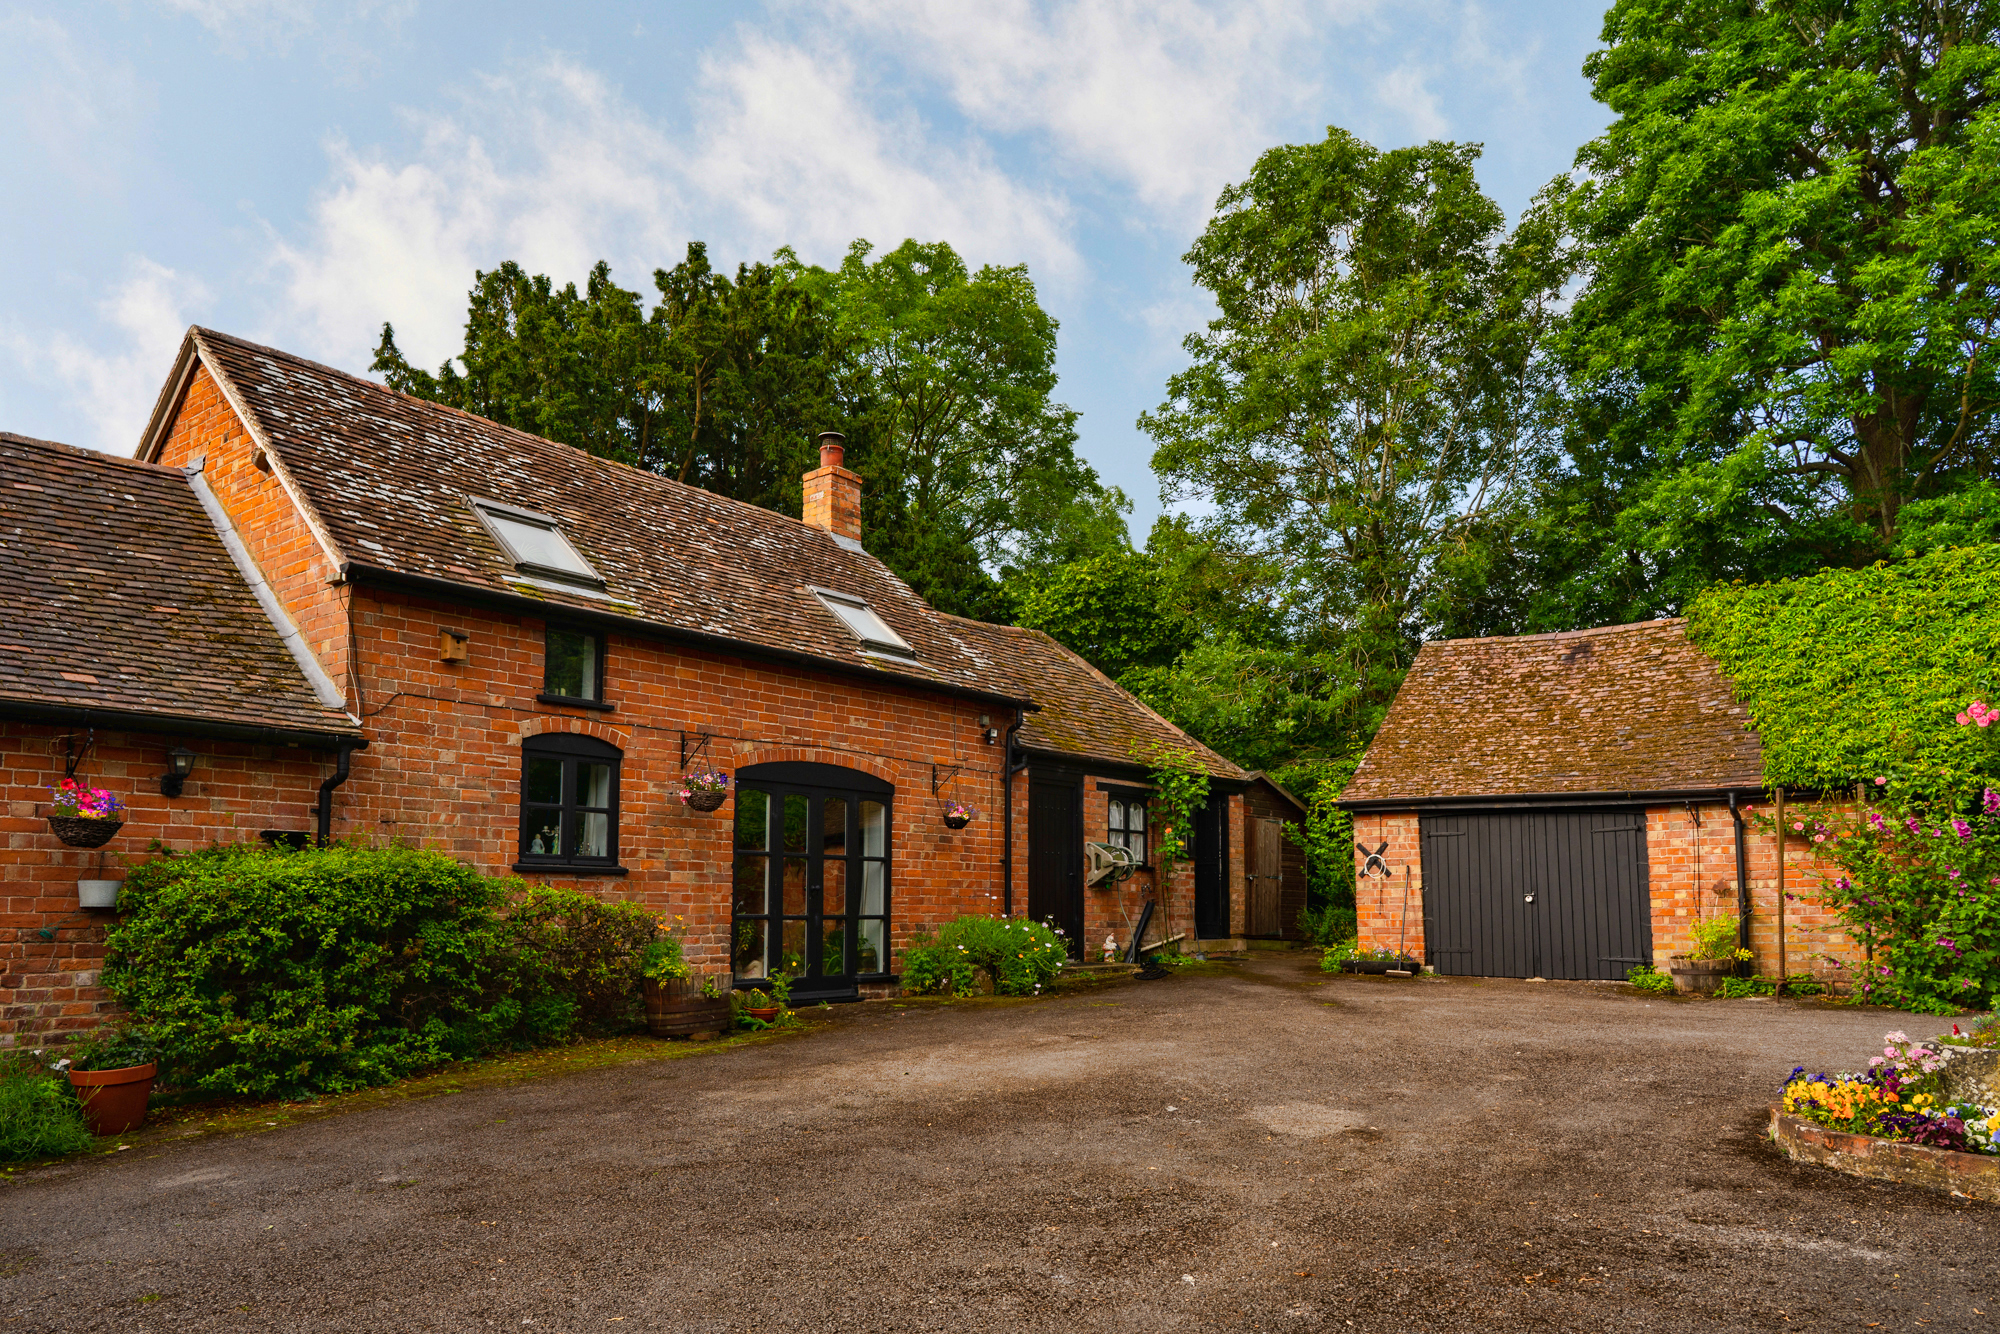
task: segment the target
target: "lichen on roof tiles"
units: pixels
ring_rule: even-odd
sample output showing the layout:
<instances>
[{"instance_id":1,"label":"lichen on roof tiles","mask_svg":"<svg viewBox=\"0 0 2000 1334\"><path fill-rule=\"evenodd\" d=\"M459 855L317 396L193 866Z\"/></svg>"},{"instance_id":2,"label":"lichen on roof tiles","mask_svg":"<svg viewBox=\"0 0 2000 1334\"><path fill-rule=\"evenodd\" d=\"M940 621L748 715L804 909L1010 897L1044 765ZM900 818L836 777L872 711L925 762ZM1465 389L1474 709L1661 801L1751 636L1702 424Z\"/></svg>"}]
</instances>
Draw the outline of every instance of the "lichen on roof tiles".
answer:
<instances>
[{"instance_id":1,"label":"lichen on roof tiles","mask_svg":"<svg viewBox=\"0 0 2000 1334\"><path fill-rule=\"evenodd\" d=\"M1761 746L1719 666L1688 641L1682 620L1664 620L1556 634L1431 642L1422 647L1373 742L1342 795L1347 802L1599 792L1666 792L1760 785Z\"/></svg>"}]
</instances>

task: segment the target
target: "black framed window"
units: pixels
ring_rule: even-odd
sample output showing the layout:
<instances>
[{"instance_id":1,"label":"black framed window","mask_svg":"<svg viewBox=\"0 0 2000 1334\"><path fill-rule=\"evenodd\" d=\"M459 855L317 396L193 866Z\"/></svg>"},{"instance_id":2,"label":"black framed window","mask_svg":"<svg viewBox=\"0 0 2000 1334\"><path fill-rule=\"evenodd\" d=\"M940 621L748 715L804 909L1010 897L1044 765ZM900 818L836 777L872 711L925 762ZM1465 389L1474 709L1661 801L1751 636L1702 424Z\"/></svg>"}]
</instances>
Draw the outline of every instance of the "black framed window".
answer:
<instances>
[{"instance_id":1,"label":"black framed window","mask_svg":"<svg viewBox=\"0 0 2000 1334\"><path fill-rule=\"evenodd\" d=\"M1108 798L1107 843L1128 849L1134 864L1144 865L1147 861L1147 806L1145 797L1112 795Z\"/></svg>"},{"instance_id":2,"label":"black framed window","mask_svg":"<svg viewBox=\"0 0 2000 1334\"><path fill-rule=\"evenodd\" d=\"M856 981L890 975L892 786L869 775L825 764L776 763L743 768L736 774L732 965L737 985L754 984L780 971L794 978L794 996L832 998L857 995Z\"/></svg>"},{"instance_id":3,"label":"black framed window","mask_svg":"<svg viewBox=\"0 0 2000 1334\"><path fill-rule=\"evenodd\" d=\"M523 865L558 867L607 867L617 864L619 781L622 751L593 737L550 733L524 740L520 827L520 860Z\"/></svg>"},{"instance_id":4,"label":"black framed window","mask_svg":"<svg viewBox=\"0 0 2000 1334\"><path fill-rule=\"evenodd\" d=\"M554 700L573 700L601 704L604 692L605 640L602 634L572 627L550 625L546 628L543 697Z\"/></svg>"}]
</instances>

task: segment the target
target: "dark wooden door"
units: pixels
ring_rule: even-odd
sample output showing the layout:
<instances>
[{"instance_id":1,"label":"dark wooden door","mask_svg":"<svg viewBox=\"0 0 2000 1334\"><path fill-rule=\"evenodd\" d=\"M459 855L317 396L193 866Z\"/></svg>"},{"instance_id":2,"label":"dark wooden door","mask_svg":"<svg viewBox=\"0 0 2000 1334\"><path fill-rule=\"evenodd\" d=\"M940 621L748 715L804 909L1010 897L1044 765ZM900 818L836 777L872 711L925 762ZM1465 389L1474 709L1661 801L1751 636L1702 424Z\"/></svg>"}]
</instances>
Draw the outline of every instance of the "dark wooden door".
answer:
<instances>
[{"instance_id":1,"label":"dark wooden door","mask_svg":"<svg viewBox=\"0 0 2000 1334\"><path fill-rule=\"evenodd\" d=\"M1421 819L1425 961L1442 973L1473 976L1621 979L1632 964L1651 961L1650 903L1643 808L1588 808L1584 809L1423 815Z\"/></svg>"},{"instance_id":2,"label":"dark wooden door","mask_svg":"<svg viewBox=\"0 0 2000 1334\"><path fill-rule=\"evenodd\" d=\"M1195 922L1197 938L1220 939L1230 935L1230 899L1228 879L1228 839L1226 798L1213 797L1195 816L1192 855L1195 880Z\"/></svg>"},{"instance_id":3,"label":"dark wooden door","mask_svg":"<svg viewBox=\"0 0 2000 1334\"><path fill-rule=\"evenodd\" d=\"M1062 931L1072 957L1081 957L1083 926L1083 861L1082 782L1040 777L1031 771L1029 786L1029 879L1028 914L1032 920L1050 923Z\"/></svg>"},{"instance_id":4,"label":"dark wooden door","mask_svg":"<svg viewBox=\"0 0 2000 1334\"><path fill-rule=\"evenodd\" d=\"M1246 932L1252 936L1271 938L1282 935L1280 904L1282 884L1282 844L1280 822L1264 819L1252 819L1249 823L1246 852Z\"/></svg>"}]
</instances>

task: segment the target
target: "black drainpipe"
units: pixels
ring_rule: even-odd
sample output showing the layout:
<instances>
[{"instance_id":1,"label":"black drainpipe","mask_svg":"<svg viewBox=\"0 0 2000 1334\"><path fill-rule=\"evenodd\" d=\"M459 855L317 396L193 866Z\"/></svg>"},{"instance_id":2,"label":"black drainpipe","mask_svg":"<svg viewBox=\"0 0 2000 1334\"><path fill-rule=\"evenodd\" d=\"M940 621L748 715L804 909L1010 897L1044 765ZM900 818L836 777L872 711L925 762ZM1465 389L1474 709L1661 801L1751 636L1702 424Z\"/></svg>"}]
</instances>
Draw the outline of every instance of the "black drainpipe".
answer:
<instances>
[{"instance_id":1,"label":"black drainpipe","mask_svg":"<svg viewBox=\"0 0 2000 1334\"><path fill-rule=\"evenodd\" d=\"M1015 763L1015 736L1025 724L1026 710L1017 709L1015 721L1007 728L1003 742L1003 916L1009 918L1013 916L1013 778L1028 766L1025 759Z\"/></svg>"},{"instance_id":2,"label":"black drainpipe","mask_svg":"<svg viewBox=\"0 0 2000 1334\"><path fill-rule=\"evenodd\" d=\"M1728 793L1728 805L1735 827L1735 849L1737 869L1737 888L1739 927L1739 948L1748 949L1750 936L1750 902L1747 871L1747 852L1745 840L1745 823L1739 808L1737 792Z\"/></svg>"},{"instance_id":3,"label":"black drainpipe","mask_svg":"<svg viewBox=\"0 0 2000 1334\"><path fill-rule=\"evenodd\" d=\"M318 789L317 816L317 846L324 848L329 844L332 820L333 790L346 782L350 775L350 760L352 751L357 747L351 743L344 743L339 748L336 768L334 774L322 782Z\"/></svg>"}]
</instances>

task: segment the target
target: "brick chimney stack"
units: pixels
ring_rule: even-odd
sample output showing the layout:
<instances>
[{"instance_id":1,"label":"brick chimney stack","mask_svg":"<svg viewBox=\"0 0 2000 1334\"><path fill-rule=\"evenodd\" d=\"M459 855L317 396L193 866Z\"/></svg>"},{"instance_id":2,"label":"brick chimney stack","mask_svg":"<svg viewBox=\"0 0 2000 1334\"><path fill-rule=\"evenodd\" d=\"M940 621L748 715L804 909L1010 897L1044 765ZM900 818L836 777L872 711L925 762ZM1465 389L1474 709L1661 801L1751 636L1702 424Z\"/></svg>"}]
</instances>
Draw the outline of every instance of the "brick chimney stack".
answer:
<instances>
[{"instance_id":1,"label":"brick chimney stack","mask_svg":"<svg viewBox=\"0 0 2000 1334\"><path fill-rule=\"evenodd\" d=\"M860 550L862 478L843 466L844 435L828 430L818 436L821 467L804 475L803 521L807 524L829 532L841 546Z\"/></svg>"}]
</instances>

